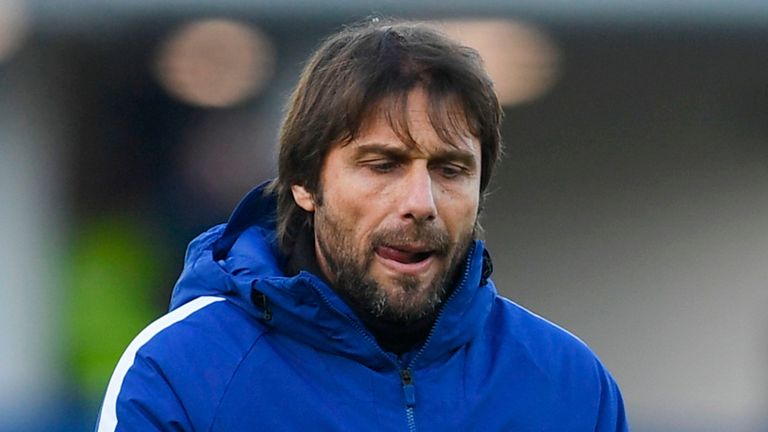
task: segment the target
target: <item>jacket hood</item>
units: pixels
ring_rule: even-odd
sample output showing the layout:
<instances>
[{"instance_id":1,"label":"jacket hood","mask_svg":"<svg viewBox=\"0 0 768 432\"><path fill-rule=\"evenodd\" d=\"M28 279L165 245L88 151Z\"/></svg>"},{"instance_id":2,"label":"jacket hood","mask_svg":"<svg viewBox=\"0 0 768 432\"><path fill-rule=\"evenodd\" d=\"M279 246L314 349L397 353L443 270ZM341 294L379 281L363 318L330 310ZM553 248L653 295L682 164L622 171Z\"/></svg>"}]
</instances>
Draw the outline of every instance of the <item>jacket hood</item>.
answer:
<instances>
[{"instance_id":1,"label":"jacket hood","mask_svg":"<svg viewBox=\"0 0 768 432\"><path fill-rule=\"evenodd\" d=\"M399 359L393 354L384 352L348 305L319 277L304 271L294 276L286 276L282 270L285 259L279 252L275 239L275 197L265 192L266 182L252 190L235 209L228 223L214 227L194 239L187 250L184 269L173 291L170 309L174 309L200 296L221 296L235 304L272 331L284 333L317 349L347 356L376 369L395 368L405 362L410 367L418 367L450 354L473 338L481 329L490 311L496 292L492 282L487 279L490 273L490 259L481 241L475 241L464 264L464 273L458 285L443 306L426 342Z\"/></svg>"}]
</instances>

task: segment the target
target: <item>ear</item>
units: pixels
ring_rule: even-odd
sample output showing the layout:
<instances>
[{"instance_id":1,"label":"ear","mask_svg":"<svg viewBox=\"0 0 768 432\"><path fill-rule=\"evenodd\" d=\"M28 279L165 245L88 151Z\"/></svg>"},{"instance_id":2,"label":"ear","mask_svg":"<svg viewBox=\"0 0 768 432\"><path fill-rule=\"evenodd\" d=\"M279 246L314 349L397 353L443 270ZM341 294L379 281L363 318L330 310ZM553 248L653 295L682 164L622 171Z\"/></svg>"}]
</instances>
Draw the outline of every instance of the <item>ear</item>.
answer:
<instances>
[{"instance_id":1,"label":"ear","mask_svg":"<svg viewBox=\"0 0 768 432\"><path fill-rule=\"evenodd\" d=\"M292 185L291 188L294 200L298 206L308 212L314 212L315 208L315 202L312 195L304 186L298 185Z\"/></svg>"}]
</instances>

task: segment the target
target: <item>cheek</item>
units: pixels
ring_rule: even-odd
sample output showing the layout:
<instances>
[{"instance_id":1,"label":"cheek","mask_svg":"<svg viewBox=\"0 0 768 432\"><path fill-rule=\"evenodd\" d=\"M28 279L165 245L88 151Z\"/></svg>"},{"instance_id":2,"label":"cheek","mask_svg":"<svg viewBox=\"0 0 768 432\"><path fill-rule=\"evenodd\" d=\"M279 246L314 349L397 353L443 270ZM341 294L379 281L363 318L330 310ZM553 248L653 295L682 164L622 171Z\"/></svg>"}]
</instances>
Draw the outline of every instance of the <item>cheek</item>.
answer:
<instances>
[{"instance_id":1,"label":"cheek","mask_svg":"<svg viewBox=\"0 0 768 432\"><path fill-rule=\"evenodd\" d=\"M469 194L454 194L446 199L446 204L443 208L443 214L447 225L455 231L457 235L463 234L467 231L473 229L478 215L479 207L479 197Z\"/></svg>"},{"instance_id":2,"label":"cheek","mask_svg":"<svg viewBox=\"0 0 768 432\"><path fill-rule=\"evenodd\" d=\"M324 217L331 219L346 238L347 246L356 248L367 241L368 237L373 229L375 210L377 206L376 197L369 198L350 189L328 190L324 197Z\"/></svg>"}]
</instances>

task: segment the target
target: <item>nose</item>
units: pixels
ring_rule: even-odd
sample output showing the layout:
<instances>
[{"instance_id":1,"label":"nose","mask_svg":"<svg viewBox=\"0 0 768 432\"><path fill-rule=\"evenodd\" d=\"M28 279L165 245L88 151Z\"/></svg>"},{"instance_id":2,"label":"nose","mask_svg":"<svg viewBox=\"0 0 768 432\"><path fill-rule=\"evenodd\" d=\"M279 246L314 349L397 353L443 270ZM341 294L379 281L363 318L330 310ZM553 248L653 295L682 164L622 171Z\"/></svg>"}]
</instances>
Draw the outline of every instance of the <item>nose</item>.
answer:
<instances>
[{"instance_id":1,"label":"nose","mask_svg":"<svg viewBox=\"0 0 768 432\"><path fill-rule=\"evenodd\" d=\"M413 167L404 179L403 188L401 192L401 217L412 220L415 222L423 222L435 219L437 215L437 210L434 191L434 186L428 169L425 165L424 167Z\"/></svg>"}]
</instances>

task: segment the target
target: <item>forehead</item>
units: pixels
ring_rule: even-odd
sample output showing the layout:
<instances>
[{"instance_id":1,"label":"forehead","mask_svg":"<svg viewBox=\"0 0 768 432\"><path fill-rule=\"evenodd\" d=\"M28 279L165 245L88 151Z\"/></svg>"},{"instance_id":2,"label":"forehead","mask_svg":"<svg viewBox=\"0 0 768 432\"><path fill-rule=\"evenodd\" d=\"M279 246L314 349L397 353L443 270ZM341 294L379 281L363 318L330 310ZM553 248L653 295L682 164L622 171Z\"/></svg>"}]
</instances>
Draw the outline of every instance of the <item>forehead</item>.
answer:
<instances>
[{"instance_id":1,"label":"forehead","mask_svg":"<svg viewBox=\"0 0 768 432\"><path fill-rule=\"evenodd\" d=\"M411 151L430 153L447 149L476 154L479 161L480 147L479 140L471 130L464 111L455 97L445 96L430 97L420 86L401 96L391 96L383 99L371 107L364 116L359 129L353 135L348 144L353 146L373 142L378 144L404 147Z\"/></svg>"}]
</instances>

